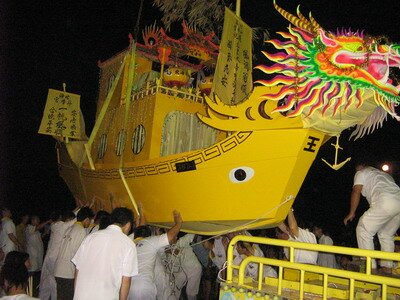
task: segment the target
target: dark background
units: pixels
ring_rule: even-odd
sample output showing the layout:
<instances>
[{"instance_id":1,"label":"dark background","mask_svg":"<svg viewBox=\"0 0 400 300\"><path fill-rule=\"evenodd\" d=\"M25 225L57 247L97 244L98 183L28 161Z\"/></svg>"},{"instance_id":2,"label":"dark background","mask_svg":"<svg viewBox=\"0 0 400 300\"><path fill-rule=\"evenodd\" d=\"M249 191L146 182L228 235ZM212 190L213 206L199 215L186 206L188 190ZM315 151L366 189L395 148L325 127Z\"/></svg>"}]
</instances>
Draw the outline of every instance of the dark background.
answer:
<instances>
[{"instance_id":1,"label":"dark background","mask_svg":"<svg viewBox=\"0 0 400 300\"><path fill-rule=\"evenodd\" d=\"M16 216L25 211L47 217L55 208L73 208L73 198L57 173L55 142L51 137L37 134L46 100L48 88L62 89L62 83L66 81L67 91L81 95L81 106L86 122L86 130L89 135L93 125L97 99L98 75L97 62L104 60L128 46L128 34L134 32L139 4L139 0L66 1L54 0L32 1L7 1L0 1L0 141L0 203L12 208ZM341 138L344 149L340 154L340 161L352 155L353 160L339 171L332 170L322 162L321 157L333 162L334 148L328 143L323 147L309 172L295 203L296 215L304 221L322 223L335 235L345 232L352 232L355 222L346 230L341 224L347 211L354 172L354 158L367 158L374 166L386 161L393 163L395 178L397 176L400 160L398 154L400 147L400 124L390 119L384 126L373 134L355 142L347 142L350 130L345 132ZM277 4L294 14L297 3L301 5L301 12L307 16L309 11L324 28L331 31L341 28L364 29L370 35L387 36L392 42L400 42L400 1L332 1L324 0L282 1ZM242 0L242 17L250 26L267 28L273 38L276 31L284 31L288 24L274 9L271 1ZM152 5L152 1L145 1L140 27L153 24L154 20L160 17L160 13ZM254 65L267 62L261 55L257 55ZM255 46L261 50L264 46L260 43ZM359 213L366 207L365 202Z\"/></svg>"}]
</instances>

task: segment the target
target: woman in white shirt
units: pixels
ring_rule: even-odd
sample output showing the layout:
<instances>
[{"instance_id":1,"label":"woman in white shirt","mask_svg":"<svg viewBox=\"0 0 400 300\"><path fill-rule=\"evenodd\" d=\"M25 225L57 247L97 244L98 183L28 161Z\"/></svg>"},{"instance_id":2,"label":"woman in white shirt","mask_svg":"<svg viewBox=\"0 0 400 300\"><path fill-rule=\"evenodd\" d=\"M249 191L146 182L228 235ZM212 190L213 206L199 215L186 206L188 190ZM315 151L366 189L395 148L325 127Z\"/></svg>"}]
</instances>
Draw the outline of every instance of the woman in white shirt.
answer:
<instances>
[{"instance_id":1,"label":"woman in white shirt","mask_svg":"<svg viewBox=\"0 0 400 300\"><path fill-rule=\"evenodd\" d=\"M33 272L40 271L42 267L43 261L44 251L42 239L40 230L49 222L40 223L40 219L36 216L31 216L31 223L27 226L25 230L26 244L26 250L29 255L31 263L31 267L28 271Z\"/></svg>"}]
</instances>

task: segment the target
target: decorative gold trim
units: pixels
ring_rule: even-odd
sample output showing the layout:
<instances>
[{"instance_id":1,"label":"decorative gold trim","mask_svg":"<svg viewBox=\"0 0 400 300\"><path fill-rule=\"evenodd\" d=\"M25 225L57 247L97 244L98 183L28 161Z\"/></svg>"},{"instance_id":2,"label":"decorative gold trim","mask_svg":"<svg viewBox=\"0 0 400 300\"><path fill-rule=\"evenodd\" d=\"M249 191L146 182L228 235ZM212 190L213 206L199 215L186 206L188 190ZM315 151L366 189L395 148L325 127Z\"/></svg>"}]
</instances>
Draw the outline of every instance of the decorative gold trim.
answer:
<instances>
[{"instance_id":1,"label":"decorative gold trim","mask_svg":"<svg viewBox=\"0 0 400 300\"><path fill-rule=\"evenodd\" d=\"M179 162L195 161L196 166L197 165L216 158L229 151L235 148L249 138L252 132L239 132L210 147L200 151L198 151L187 156L162 162L160 163L127 168L123 168L123 174L125 178L132 178L146 176L166 174L167 173L176 171L175 164ZM95 170L85 169L81 169L82 176L88 178L111 179L120 179L118 168L114 169L99 169Z\"/></svg>"}]
</instances>

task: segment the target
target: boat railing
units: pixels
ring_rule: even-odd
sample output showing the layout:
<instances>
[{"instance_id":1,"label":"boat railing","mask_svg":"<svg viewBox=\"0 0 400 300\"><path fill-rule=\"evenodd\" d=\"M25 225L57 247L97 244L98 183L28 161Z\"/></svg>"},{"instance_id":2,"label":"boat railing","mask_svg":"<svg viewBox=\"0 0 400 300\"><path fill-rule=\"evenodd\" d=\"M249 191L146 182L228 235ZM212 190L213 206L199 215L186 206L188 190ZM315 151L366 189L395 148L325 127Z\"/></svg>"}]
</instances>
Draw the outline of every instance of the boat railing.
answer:
<instances>
[{"instance_id":1,"label":"boat railing","mask_svg":"<svg viewBox=\"0 0 400 300\"><path fill-rule=\"evenodd\" d=\"M204 103L204 100L200 93L194 89L190 88L184 89L185 88L178 89L180 88L174 88L163 86L159 81L152 83L149 82L145 88L139 91L132 94L132 100L137 100L145 97L151 95L153 95L159 92L168 95L188 100L199 103Z\"/></svg>"},{"instance_id":2,"label":"boat railing","mask_svg":"<svg viewBox=\"0 0 400 300\"><path fill-rule=\"evenodd\" d=\"M370 284L380 287L379 292L381 295L382 299L387 299L388 289L400 288L400 277L394 278L394 277L375 275L371 274L371 267L372 259L386 260L400 262L400 253L393 253L344 247L295 242L275 239L247 236L236 236L231 241L228 247L227 268L227 275L225 289L233 288L235 289L239 288L256 293L261 293L266 291L266 284L271 281L276 288L276 295L282 297L284 287L291 287L295 286L298 292L297 299L303 299L305 295L311 291L310 287L310 278L314 279L314 284L318 285L317 292L322 299L328 299L332 293L332 282L339 280L344 284L348 296L347 299L354 299L356 288ZM359 272L330 268L307 264L297 263L294 262L294 251L297 249L361 257L361 261L365 261L365 271ZM289 261L279 260L279 259L250 256L246 258L238 265L233 265L233 256L235 245L240 241L258 244L286 247L289 249ZM258 265L258 275L257 280L249 282L246 279L246 267L250 264L254 264ZM285 282L284 273L287 270L296 270L299 275L298 282L289 285ZM277 267L278 273L278 279L273 278L264 277L263 269L265 265ZM396 293L400 293L400 289Z\"/></svg>"}]
</instances>

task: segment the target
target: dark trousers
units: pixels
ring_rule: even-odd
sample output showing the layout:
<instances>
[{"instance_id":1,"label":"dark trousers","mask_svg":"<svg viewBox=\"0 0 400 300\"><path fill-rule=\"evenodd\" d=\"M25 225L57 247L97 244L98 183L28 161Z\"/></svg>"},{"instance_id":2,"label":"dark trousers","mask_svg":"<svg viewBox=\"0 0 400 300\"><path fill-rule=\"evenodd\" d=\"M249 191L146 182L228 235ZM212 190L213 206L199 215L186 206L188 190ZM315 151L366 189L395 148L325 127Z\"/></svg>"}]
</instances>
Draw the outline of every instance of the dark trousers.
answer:
<instances>
[{"instance_id":1,"label":"dark trousers","mask_svg":"<svg viewBox=\"0 0 400 300\"><path fill-rule=\"evenodd\" d=\"M56 282L57 286L57 299L60 300L73 300L74 292L74 279L69 279L57 277L55 277Z\"/></svg>"}]
</instances>

